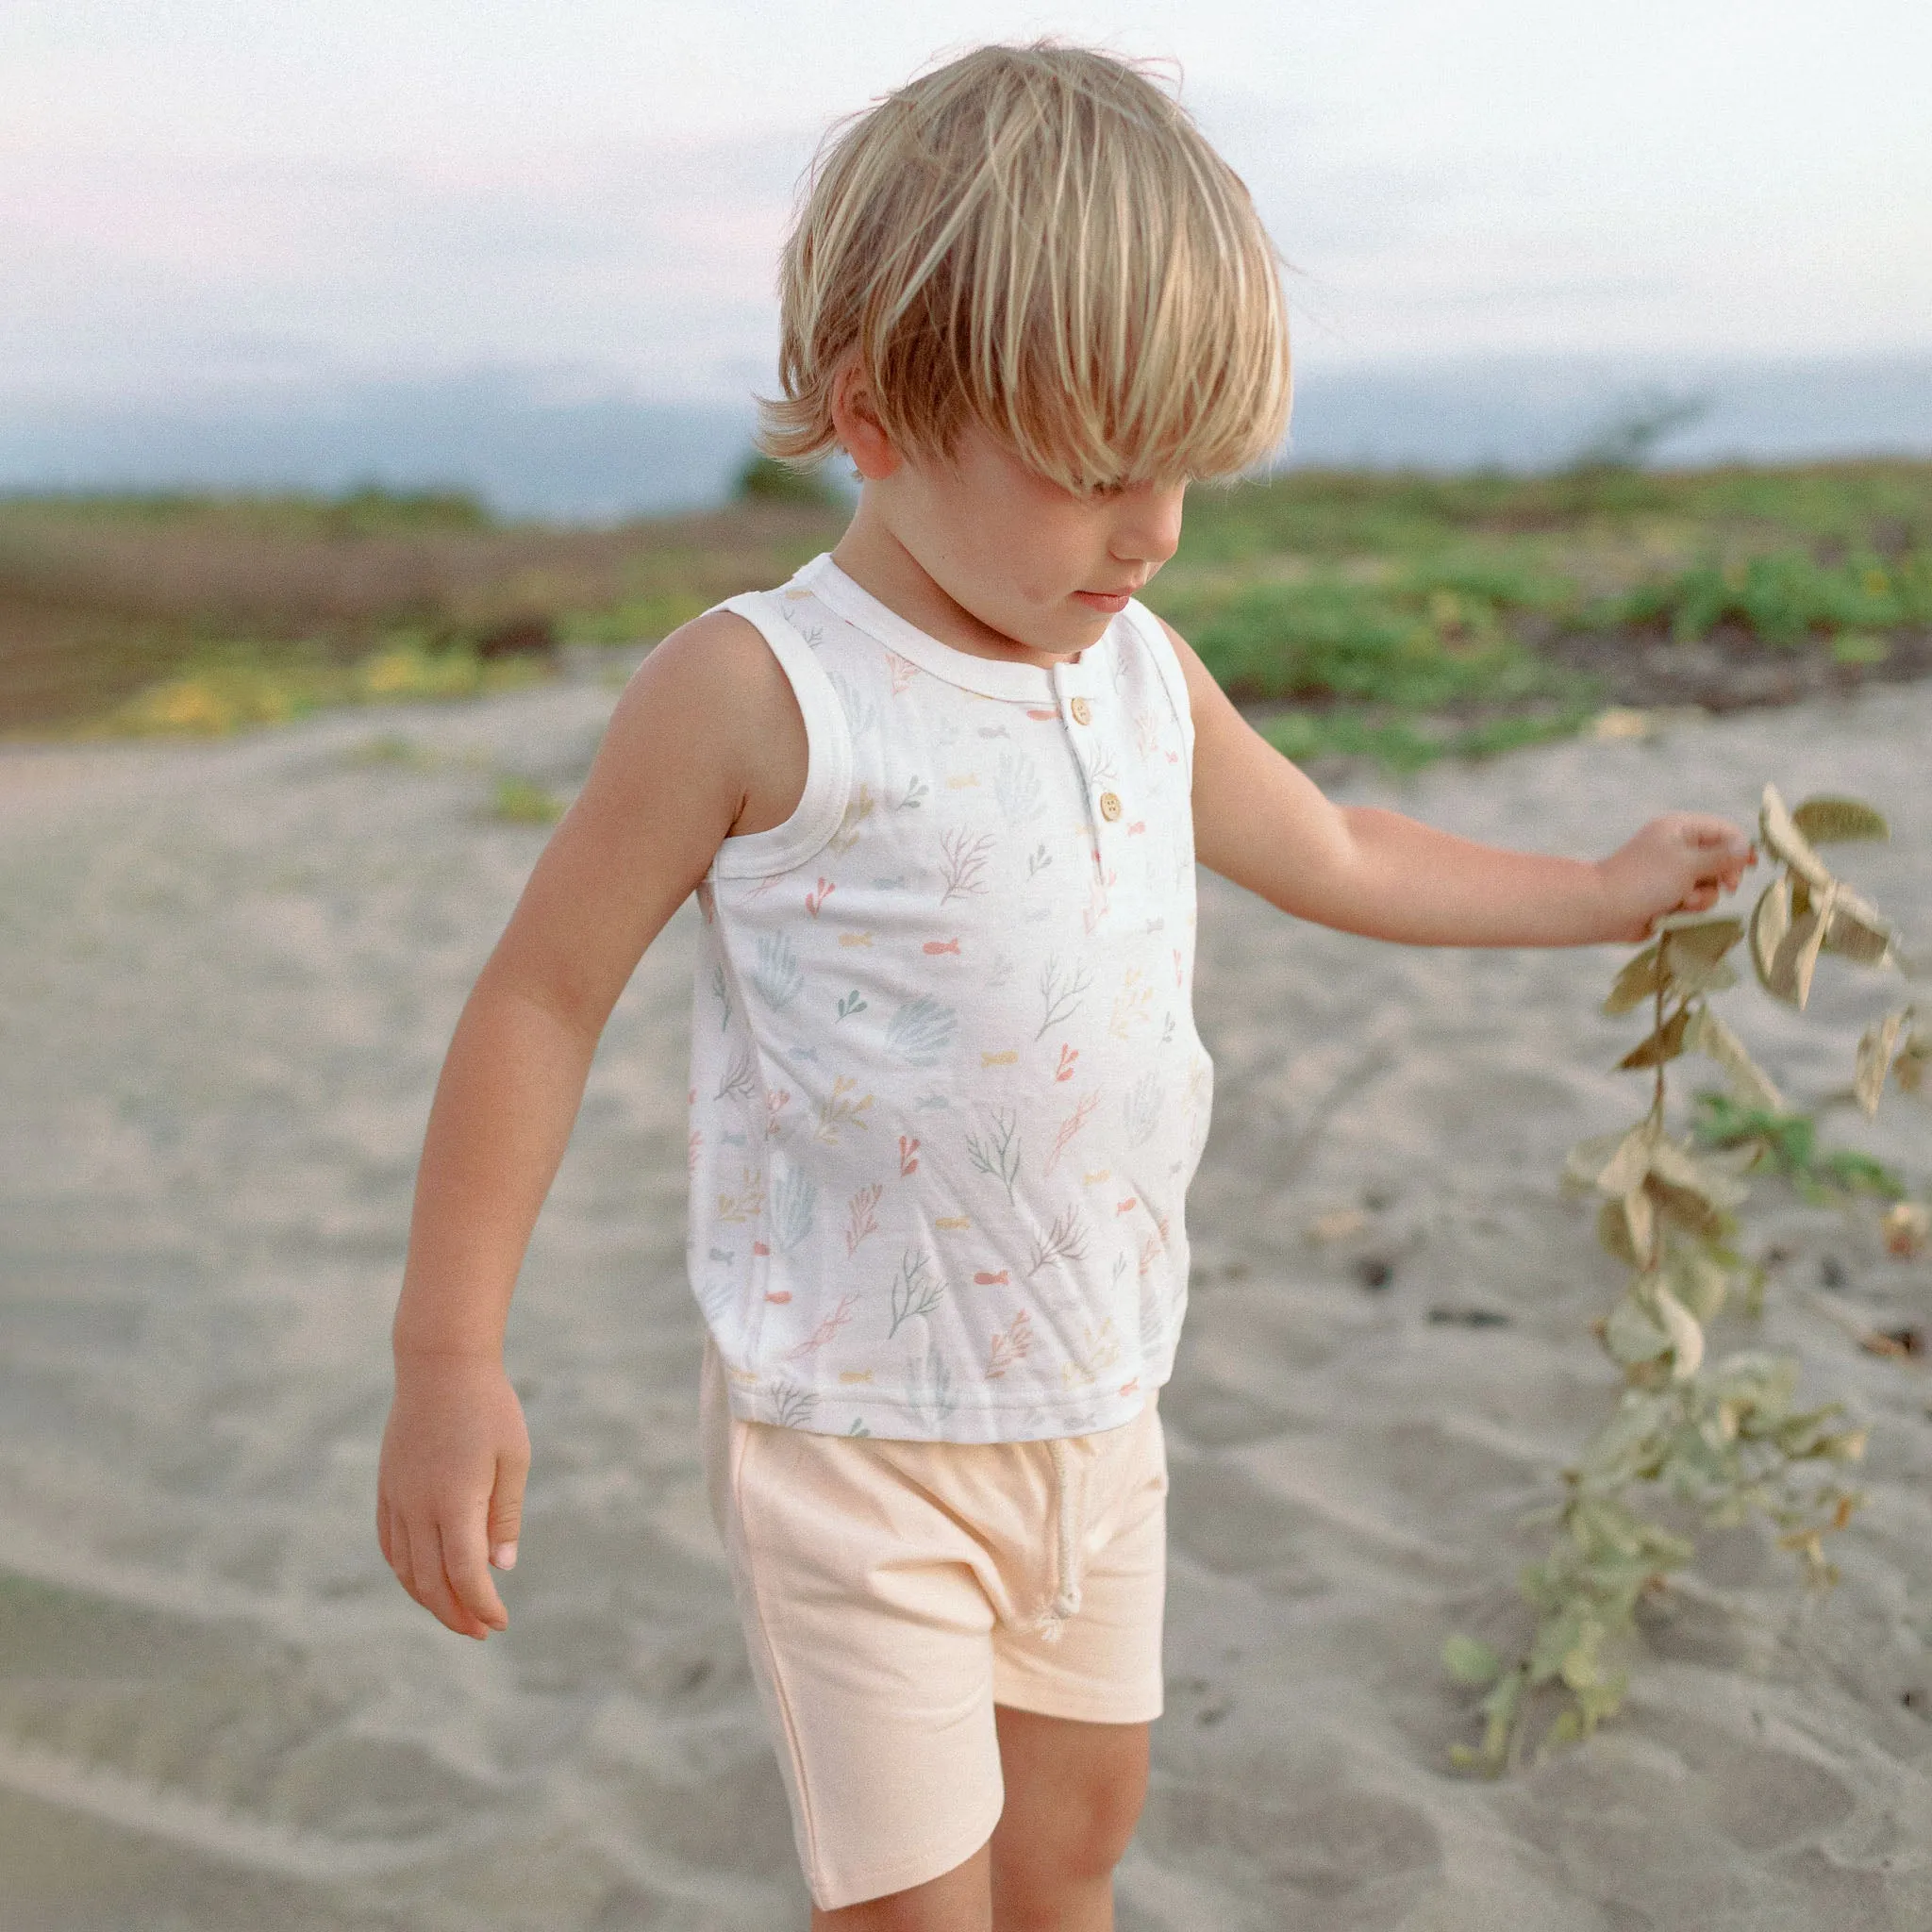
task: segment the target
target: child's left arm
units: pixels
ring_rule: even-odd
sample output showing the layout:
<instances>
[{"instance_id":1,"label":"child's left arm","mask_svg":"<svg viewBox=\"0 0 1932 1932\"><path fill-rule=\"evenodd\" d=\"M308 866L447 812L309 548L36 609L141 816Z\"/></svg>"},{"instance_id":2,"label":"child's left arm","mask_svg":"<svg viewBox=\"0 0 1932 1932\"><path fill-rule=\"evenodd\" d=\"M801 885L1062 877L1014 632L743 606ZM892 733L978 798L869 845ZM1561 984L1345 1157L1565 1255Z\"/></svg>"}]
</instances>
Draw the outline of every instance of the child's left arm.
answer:
<instances>
[{"instance_id":1,"label":"child's left arm","mask_svg":"<svg viewBox=\"0 0 1932 1932\"><path fill-rule=\"evenodd\" d=\"M1677 812L1655 819L1608 858L1592 862L1491 847L1441 832L1386 808L1337 807L1245 722L1191 649L1169 628L1187 677L1195 730L1193 809L1197 856L1202 863L1298 917L1374 938L1407 943L1470 946L1564 945L1641 940L1667 913L1704 910L1737 885L1754 856L1745 836L1724 818Z\"/></svg>"}]
</instances>

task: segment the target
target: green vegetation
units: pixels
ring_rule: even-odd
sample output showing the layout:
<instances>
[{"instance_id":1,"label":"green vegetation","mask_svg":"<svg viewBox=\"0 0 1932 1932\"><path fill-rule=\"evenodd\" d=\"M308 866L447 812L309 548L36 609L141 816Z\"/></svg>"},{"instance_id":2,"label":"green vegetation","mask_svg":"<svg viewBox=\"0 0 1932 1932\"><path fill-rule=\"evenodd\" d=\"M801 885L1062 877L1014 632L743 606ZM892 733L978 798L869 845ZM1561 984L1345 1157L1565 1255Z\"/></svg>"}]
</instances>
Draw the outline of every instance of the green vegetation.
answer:
<instances>
[{"instance_id":1,"label":"green vegetation","mask_svg":"<svg viewBox=\"0 0 1932 1932\"><path fill-rule=\"evenodd\" d=\"M747 459L738 474L733 493L738 502L772 502L798 504L837 510L844 502L823 463L806 470L756 452Z\"/></svg>"},{"instance_id":2,"label":"green vegetation","mask_svg":"<svg viewBox=\"0 0 1932 1932\"><path fill-rule=\"evenodd\" d=\"M525 776L514 774L498 776L493 789L490 815L500 822L518 825L547 826L562 815L563 804L548 789Z\"/></svg>"},{"instance_id":3,"label":"green vegetation","mask_svg":"<svg viewBox=\"0 0 1932 1932\"><path fill-rule=\"evenodd\" d=\"M225 735L246 726L287 723L326 707L452 699L525 687L543 676L541 667L524 658L487 662L467 646L438 649L418 634L399 633L367 657L346 665L334 663L312 650L241 643L202 649L175 675L152 685L110 712L100 727L111 734L136 736Z\"/></svg>"},{"instance_id":4,"label":"green vegetation","mask_svg":"<svg viewBox=\"0 0 1932 1932\"><path fill-rule=\"evenodd\" d=\"M1742 947L1769 995L1802 1009L1822 952L1872 967L1890 961L1891 928L1824 864L1818 844L1884 835L1884 820L1854 800L1815 798L1790 812L1767 786L1759 821L1762 847L1776 870L1747 920L1723 915L1674 919L1619 972L1603 1010L1648 1015L1648 1034L1616 1064L1649 1074L1650 1105L1634 1126L1581 1143L1568 1156L1565 1181L1596 1199L1599 1241L1628 1274L1616 1302L1594 1330L1624 1382L1610 1415L1564 1473L1550 1549L1520 1577L1533 1627L1514 1660L1469 1636L1451 1636L1441 1659L1454 1681L1481 1691L1482 1741L1452 1750L1457 1765L1495 1774L1516 1763L1541 1713L1542 1747L1581 1740L1622 1707L1640 1606L1695 1558L1694 1529L1766 1522L1816 1585L1836 1580L1823 1540L1845 1528L1862 1500L1840 1479L1866 1444L1837 1404L1798 1405L1799 1364L1748 1349L1707 1362L1707 1335L1740 1288L1746 1316L1759 1312L1767 1270L1745 1260L1739 1239L1750 1169L1768 1164L1824 1198L1905 1192L1882 1165L1851 1153L1820 1154L1813 1120L1793 1110L1710 1002L1739 981L1729 956ZM1931 1049L1907 1007L1871 1027L1858 1046L1853 1093L1863 1112L1874 1114L1888 1082L1914 1091ZM1670 1132L1668 1067L1689 1052L1712 1059L1730 1080L1731 1093L1700 1096L1690 1134ZM1860 1330L1861 1345L1902 1354L1906 1345Z\"/></svg>"},{"instance_id":5,"label":"green vegetation","mask_svg":"<svg viewBox=\"0 0 1932 1932\"><path fill-rule=\"evenodd\" d=\"M1749 1149L1758 1164L1790 1181L1805 1199L1822 1205L1851 1195L1866 1195L1890 1201L1906 1199L1907 1188L1901 1175L1869 1155L1846 1148L1822 1149L1818 1143L1818 1124L1811 1115L1744 1105L1723 1091L1706 1091L1693 1097L1692 1136L1700 1146L1722 1150Z\"/></svg>"},{"instance_id":6,"label":"green vegetation","mask_svg":"<svg viewBox=\"0 0 1932 1932\"><path fill-rule=\"evenodd\" d=\"M1480 756L1577 730L1605 708L1780 701L1864 680L1932 675L1932 464L1895 462L1657 474L1606 457L1547 477L1296 472L1263 482L1194 491L1180 550L1148 592L1273 741L1298 759L1350 758L1407 771L1443 756ZM320 705L479 692L547 669L547 654L514 636L579 647L646 645L735 591L774 583L836 539L846 510L826 476L752 458L727 508L596 530L501 524L461 494L358 491L341 498L159 496L0 500L0 730L220 732L300 715Z\"/></svg>"},{"instance_id":7,"label":"green vegetation","mask_svg":"<svg viewBox=\"0 0 1932 1932\"><path fill-rule=\"evenodd\" d=\"M1791 651L1817 638L1848 633L1872 633L1932 623L1932 555L1922 551L1890 567L1870 552L1826 565L1801 551L1755 556L1721 566L1710 562L1641 587L1611 603L1605 614L1611 622L1665 628L1677 642L1700 640L1724 625L1735 626L1772 645Z\"/></svg>"}]
</instances>

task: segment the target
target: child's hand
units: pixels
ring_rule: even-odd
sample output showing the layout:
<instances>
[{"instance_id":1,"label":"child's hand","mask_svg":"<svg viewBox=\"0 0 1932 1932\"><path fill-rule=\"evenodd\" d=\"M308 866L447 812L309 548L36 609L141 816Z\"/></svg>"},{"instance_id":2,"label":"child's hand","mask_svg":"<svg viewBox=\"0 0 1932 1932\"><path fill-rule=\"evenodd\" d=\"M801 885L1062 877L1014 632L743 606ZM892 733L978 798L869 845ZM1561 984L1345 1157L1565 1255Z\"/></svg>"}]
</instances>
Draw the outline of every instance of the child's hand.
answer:
<instances>
[{"instance_id":1,"label":"child's hand","mask_svg":"<svg viewBox=\"0 0 1932 1932\"><path fill-rule=\"evenodd\" d=\"M1737 890L1745 868L1756 863L1756 851L1742 832L1728 821L1712 815L1678 812L1657 818L1597 867L1610 897L1613 925L1607 937L1632 942L1648 938L1657 919L1673 913L1706 911L1722 893Z\"/></svg>"},{"instance_id":2,"label":"child's hand","mask_svg":"<svg viewBox=\"0 0 1932 1932\"><path fill-rule=\"evenodd\" d=\"M507 1626L508 1617L490 1574L491 1563L507 1570L514 1564L529 1445L520 1404L500 1364L484 1358L447 1355L398 1358L394 1399L383 1441L378 1480L377 1532L384 1557L408 1592L453 1631L478 1639Z\"/></svg>"}]
</instances>

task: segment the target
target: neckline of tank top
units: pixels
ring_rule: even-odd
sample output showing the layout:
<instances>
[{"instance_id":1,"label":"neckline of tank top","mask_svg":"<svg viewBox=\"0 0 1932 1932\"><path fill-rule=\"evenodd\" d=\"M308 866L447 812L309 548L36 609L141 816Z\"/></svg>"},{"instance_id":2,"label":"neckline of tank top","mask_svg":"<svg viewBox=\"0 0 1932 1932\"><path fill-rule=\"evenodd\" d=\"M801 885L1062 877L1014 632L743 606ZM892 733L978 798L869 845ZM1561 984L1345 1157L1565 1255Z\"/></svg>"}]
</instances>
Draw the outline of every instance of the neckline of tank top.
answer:
<instances>
[{"instance_id":1,"label":"neckline of tank top","mask_svg":"<svg viewBox=\"0 0 1932 1932\"><path fill-rule=\"evenodd\" d=\"M871 594L839 567L827 551L802 568L793 580L820 598L837 615L892 652L944 681L987 697L1017 702L1056 704L1059 698L1091 692L1108 652L1117 648L1113 628L1124 621L1124 614L1114 618L1100 640L1081 652L1077 660L1048 666L982 658L951 647L910 624Z\"/></svg>"}]
</instances>

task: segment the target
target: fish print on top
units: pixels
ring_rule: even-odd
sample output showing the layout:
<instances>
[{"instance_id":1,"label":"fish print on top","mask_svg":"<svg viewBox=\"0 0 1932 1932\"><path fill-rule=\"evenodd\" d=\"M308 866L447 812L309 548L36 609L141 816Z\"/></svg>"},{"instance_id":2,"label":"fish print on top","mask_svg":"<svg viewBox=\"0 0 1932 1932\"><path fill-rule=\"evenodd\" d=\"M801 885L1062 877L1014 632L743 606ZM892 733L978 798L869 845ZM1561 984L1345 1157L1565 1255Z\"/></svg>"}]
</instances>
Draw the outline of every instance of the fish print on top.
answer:
<instances>
[{"instance_id":1,"label":"fish print on top","mask_svg":"<svg viewBox=\"0 0 1932 1932\"><path fill-rule=\"evenodd\" d=\"M724 841L698 894L705 924L693 995L689 1276L724 1362L735 1415L819 1432L966 1441L1021 1441L1085 1433L1127 1423L1170 1374L1189 1280L1183 1202L1208 1130L1212 1070L1191 1017L1196 901L1191 793L1192 734L1182 671L1158 621L1133 602L1076 660L1048 667L963 654L918 631L821 556L782 589L728 602L764 634L797 694L810 746L805 794L784 825Z\"/></svg>"}]
</instances>

